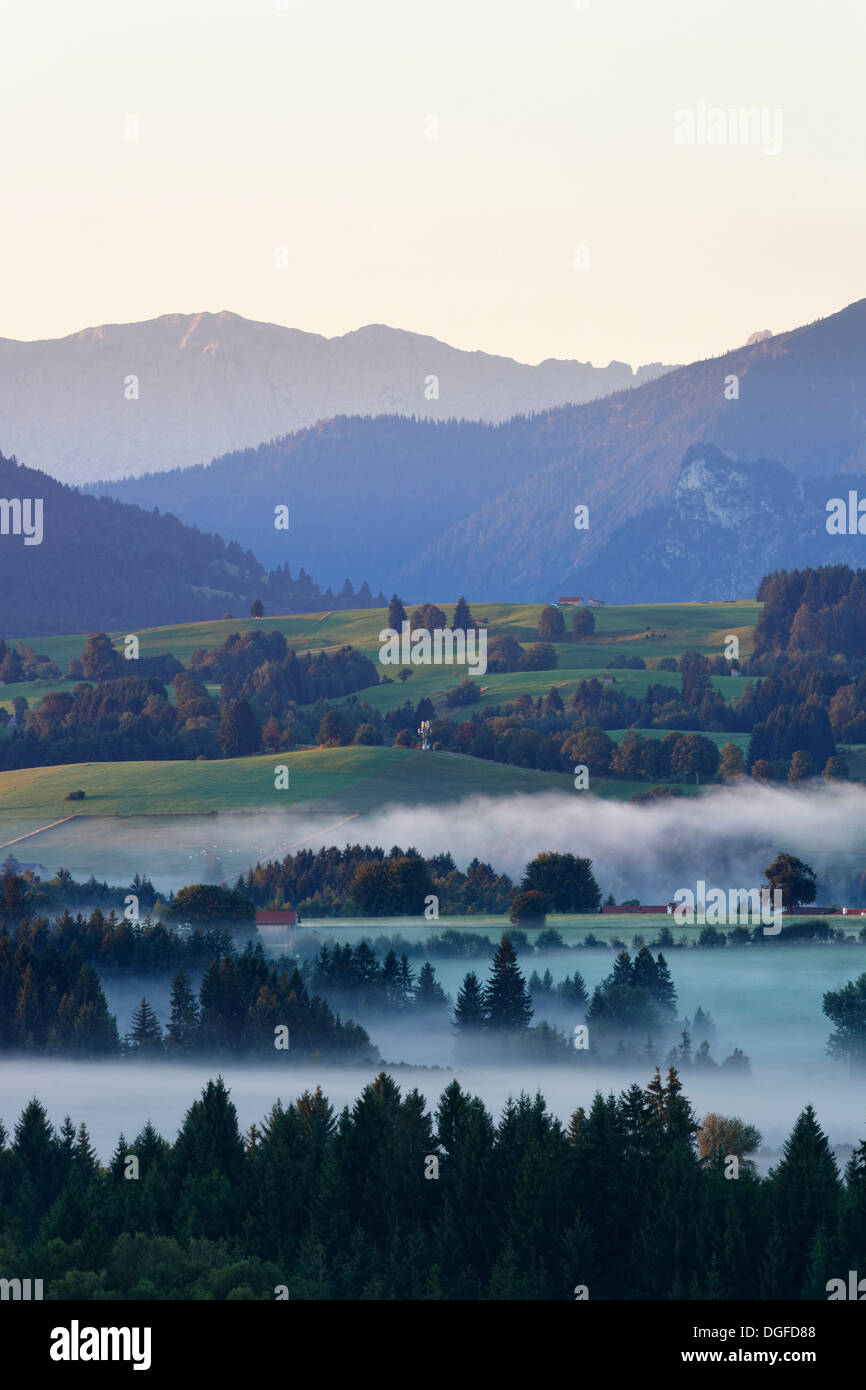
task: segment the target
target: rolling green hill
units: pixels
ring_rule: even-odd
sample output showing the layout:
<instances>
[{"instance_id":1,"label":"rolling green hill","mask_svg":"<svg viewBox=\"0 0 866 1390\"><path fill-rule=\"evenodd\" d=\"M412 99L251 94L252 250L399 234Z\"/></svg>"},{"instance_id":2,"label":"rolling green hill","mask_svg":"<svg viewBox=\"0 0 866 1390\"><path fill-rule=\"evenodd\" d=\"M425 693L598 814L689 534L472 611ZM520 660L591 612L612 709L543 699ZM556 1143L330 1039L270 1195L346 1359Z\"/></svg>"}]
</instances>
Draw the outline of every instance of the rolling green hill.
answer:
<instances>
[{"instance_id":1,"label":"rolling green hill","mask_svg":"<svg viewBox=\"0 0 866 1390\"><path fill-rule=\"evenodd\" d=\"M497 795L552 790L573 794L572 778L566 774L537 772L446 752L425 753L412 749L355 746L311 749L273 756L214 761L86 764L0 773L0 840L7 841L68 815L119 816L240 810L318 808L365 812L390 804L444 802L474 794ZM554 670L477 676L484 705L505 705L521 694L544 695L554 684L565 698L580 681L609 670L622 690L641 696L650 681L679 688L679 674L649 669L660 659L694 647L708 655L721 654L727 635L737 633L743 654L749 653L759 604L737 603L628 606L595 610L597 630L589 641L557 643L559 666ZM255 628L278 629L294 648L333 650L349 642L375 659L388 612L380 609L267 618L222 620L143 630L138 635L143 656L169 651L186 664L196 649L218 647L231 632ZM463 676L463 668L415 667L409 679L361 690L359 697L383 712L426 695L443 711L446 694ZM541 605L472 603L475 620L494 633L507 631L524 643L536 640ZM86 636L24 639L63 668L83 651ZM56 682L31 682L2 688L0 702L11 712L14 697L21 693L35 706ZM594 778L593 794L620 799L648 789L645 782ZM646 670L610 669L612 659L637 654L647 662ZM290 790L274 791L273 767L282 762L290 768ZM739 691L740 680L715 676L712 683L730 698ZM65 802L66 793L81 788L87 793L84 802ZM126 633L112 633L119 648ZM698 795L701 789L685 786L683 792Z\"/></svg>"},{"instance_id":2,"label":"rolling green hill","mask_svg":"<svg viewBox=\"0 0 866 1390\"><path fill-rule=\"evenodd\" d=\"M536 697L555 685L566 695L582 680L612 669L609 662L620 656L641 656L649 667L665 656L678 657L685 649L697 649L709 656L722 654L727 635L738 635L743 657L751 652L753 631L761 605L750 600L735 603L635 605L595 609L596 631L588 641L556 643L559 663L555 671L515 672L479 677L485 703L502 704L525 693ZM387 624L387 609L370 609L327 613L266 617L262 620L235 618L148 629L137 632L143 657L168 651L186 665L196 649L219 647L230 633L259 627L282 631L292 648L333 651L348 642L375 659L379 648L379 633ZM414 667L408 681L368 688L360 697L383 712L426 695L440 706L448 689L464 677L464 668ZM485 619L491 636L506 631L523 643L537 641L537 624L543 606L481 602L470 603L476 622ZM83 651L87 634L70 636L23 638L24 643L52 658L62 670ZM677 673L617 669L611 671L628 694L643 694L649 681L680 687ZM37 704L52 683L28 683L0 688L0 703L10 710L13 698L20 693ZM739 690L736 678L713 677L713 684L730 698ZM120 651L125 632L111 634ZM454 605L441 605L450 620Z\"/></svg>"},{"instance_id":3,"label":"rolling green hill","mask_svg":"<svg viewBox=\"0 0 866 1390\"><path fill-rule=\"evenodd\" d=\"M422 803L444 802L467 795L569 790L572 780L565 775L521 769L444 752L426 753L411 749L351 746L218 761L98 763L45 767L0 773L0 821L6 828L20 819L45 823L70 814L98 815L167 814L237 810L286 810L315 804L321 809L373 810L389 802ZM273 769L281 763L289 768L290 789L275 791ZM65 802L67 792L81 788L87 795L83 802Z\"/></svg>"},{"instance_id":4,"label":"rolling green hill","mask_svg":"<svg viewBox=\"0 0 866 1390\"><path fill-rule=\"evenodd\" d=\"M252 810L304 810L373 812L389 804L437 804L475 795L506 795L555 791L574 794L570 775L535 771L445 752L425 753L415 749L349 746L219 761L96 763L34 768L0 773L0 844L65 817L164 815ZM594 778L592 792L603 797L623 797L647 788L644 782ZM290 788L279 792L274 787L274 768L282 763L289 768ZM81 788L87 794L84 801L65 801L68 792ZM701 789L682 787L688 795Z\"/></svg>"}]
</instances>

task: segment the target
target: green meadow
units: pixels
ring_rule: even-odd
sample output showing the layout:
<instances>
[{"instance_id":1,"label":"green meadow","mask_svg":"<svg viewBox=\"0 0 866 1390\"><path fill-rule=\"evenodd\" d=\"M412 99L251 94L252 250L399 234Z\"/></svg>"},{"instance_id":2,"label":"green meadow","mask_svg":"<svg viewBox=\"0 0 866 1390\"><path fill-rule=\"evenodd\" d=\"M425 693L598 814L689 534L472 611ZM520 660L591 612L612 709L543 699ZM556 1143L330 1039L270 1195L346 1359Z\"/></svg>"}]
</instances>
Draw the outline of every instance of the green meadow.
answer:
<instances>
[{"instance_id":1,"label":"green meadow","mask_svg":"<svg viewBox=\"0 0 866 1390\"><path fill-rule=\"evenodd\" d=\"M91 763L0 772L0 824L8 827L23 819L43 824L67 815L114 816L166 813L204 813L212 811L301 809L315 804L317 808L371 811L389 803L426 804L449 801L474 794L507 795L519 792L569 791L571 777L474 759L460 754L385 747L348 746L215 761ZM289 789L276 791L274 769L280 765L289 767ZM65 801L68 791L85 790L84 801Z\"/></svg>"},{"instance_id":2,"label":"green meadow","mask_svg":"<svg viewBox=\"0 0 866 1390\"><path fill-rule=\"evenodd\" d=\"M595 609L596 631L589 640L557 642L558 667L553 671L515 672L475 677L483 689L482 704L504 704L522 694L534 697L545 694L554 684L565 697L583 680L609 673L629 695L643 694L649 681L680 688L677 673L614 669L609 664L618 657L641 656L651 668L664 656L678 657L685 649L697 649L709 656L722 654L727 636L738 635L742 656L750 654L760 604L750 600L726 603L635 605ZM186 665L195 650L219 647L230 633L262 627L281 631L295 650L333 650L350 643L376 660L379 648L379 632L388 625L385 608L340 612L267 617L262 620L235 618L142 630L138 635L142 656L170 652ZM449 690L465 676L465 668L415 667L405 684L394 678L397 668L382 668L395 682L363 691L359 697L384 713L411 698L414 704L425 695L440 709ZM525 644L537 640L537 624L543 606L474 602L470 604L476 623L488 627L489 639L505 631ZM64 672L72 659L82 654L87 634L68 636L23 638L24 644L52 658ZM30 682L0 688L0 703L11 712L14 696L23 695L35 706L57 682ZM740 687L737 678L713 677L713 685L731 699ZM123 649L124 632L110 634L119 651ZM455 605L442 604L450 622ZM563 609L567 627L572 614Z\"/></svg>"},{"instance_id":3,"label":"green meadow","mask_svg":"<svg viewBox=\"0 0 866 1390\"><path fill-rule=\"evenodd\" d=\"M85 764L0 773L0 839L5 842L66 816L123 816L240 810L315 808L365 812L389 805L447 802L474 794L495 796L542 791L573 792L571 775L511 767L447 752L423 753L415 749L350 747L302 750L273 756L217 761ZM610 668L611 660L640 655L651 669L659 659L693 647L709 655L722 653L727 636L739 635L742 654L748 654L760 606L751 600L736 603L637 605L595 609L596 631L589 640L556 643L559 664L555 670L478 675L482 706L504 706L521 695L542 696L554 685L566 700L581 680L608 673L628 694L642 695L651 680L679 689L678 673ZM388 610L377 610L229 619L144 630L138 633L142 656L170 652L186 665L196 650L219 647L230 633L262 628L281 631L295 650L334 650L349 643L376 659ZM359 692L358 697L383 713L426 695L444 713L446 695L465 676L464 668L414 667L405 683L396 678L397 668L381 668L393 679ZM473 619L493 636L506 631L525 644L536 640L542 606L472 602ZM49 656L63 669L85 649L86 633L72 636L21 639L29 646ZM34 708L57 682L45 681L0 687L0 703L11 712L14 698L22 694ZM594 778L591 791L600 797L622 799L647 789L643 781ZM282 762L290 768L290 789L275 792L273 767ZM732 698L740 686L736 678L714 677L714 685ZM85 801L66 802L67 793L81 788L86 794ZM127 633L110 634L120 651ZM700 794L701 788L683 786L684 794ZM734 735L731 740L745 747L748 738ZM455 609L442 604L449 622ZM722 744L728 735L709 735Z\"/></svg>"}]
</instances>

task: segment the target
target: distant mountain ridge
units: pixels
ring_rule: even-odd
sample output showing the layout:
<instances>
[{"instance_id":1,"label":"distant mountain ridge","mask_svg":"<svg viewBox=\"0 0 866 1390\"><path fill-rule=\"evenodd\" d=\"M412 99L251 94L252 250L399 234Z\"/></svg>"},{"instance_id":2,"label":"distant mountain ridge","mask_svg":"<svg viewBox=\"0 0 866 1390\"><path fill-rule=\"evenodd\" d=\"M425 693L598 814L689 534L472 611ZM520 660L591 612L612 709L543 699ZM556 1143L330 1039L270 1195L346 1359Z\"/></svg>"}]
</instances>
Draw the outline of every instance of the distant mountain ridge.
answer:
<instances>
[{"instance_id":1,"label":"distant mountain ridge","mask_svg":"<svg viewBox=\"0 0 866 1390\"><path fill-rule=\"evenodd\" d=\"M237 538L272 566L288 556L333 585L346 573L363 574L389 592L395 587L413 601L436 594L442 601L469 594L509 601L536 601L583 590L591 578L598 597L638 602L660 592L686 601L712 582L746 598L769 563L794 566L826 550L842 559L843 538L826 535L824 505L836 478L866 475L866 299L827 318L679 369L611 397L495 424L343 418L216 460L210 467L150 476L98 489L129 501L173 511L181 518ZM751 534L754 565L741 555L730 575L712 573L713 537L722 559L732 543L724 517ZM292 532L275 534L269 519L280 502L292 510ZM575 506L589 507L589 529L575 530ZM667 538L668 569L654 542ZM703 471L694 468L693 448L707 461ZM691 468L692 487L684 483L683 467Z\"/></svg>"},{"instance_id":2,"label":"distant mountain ridge","mask_svg":"<svg viewBox=\"0 0 866 1390\"><path fill-rule=\"evenodd\" d=\"M505 357L456 349L431 337L375 324L332 338L223 313L170 314L140 323L103 325L57 339L28 342L0 338L0 450L67 483L79 484L207 463L214 457L307 427L337 415L395 414L420 418L497 421L567 403L581 403L646 381L670 369L658 363L636 369L618 361L601 368L576 361L552 359L530 366Z\"/></svg>"}]
</instances>

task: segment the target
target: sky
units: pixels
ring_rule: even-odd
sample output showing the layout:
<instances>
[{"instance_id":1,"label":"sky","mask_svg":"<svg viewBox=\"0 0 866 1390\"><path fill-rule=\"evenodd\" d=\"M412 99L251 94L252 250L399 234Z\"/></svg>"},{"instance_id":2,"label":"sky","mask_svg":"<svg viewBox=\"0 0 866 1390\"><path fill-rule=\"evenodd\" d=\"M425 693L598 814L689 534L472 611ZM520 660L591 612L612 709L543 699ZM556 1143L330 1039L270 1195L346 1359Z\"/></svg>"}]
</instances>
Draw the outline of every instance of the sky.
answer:
<instances>
[{"instance_id":1,"label":"sky","mask_svg":"<svg viewBox=\"0 0 866 1390\"><path fill-rule=\"evenodd\" d=\"M835 312L866 293L864 61L866 10L858 0L730 0L722 7L701 0L366 0L44 0L6 8L0 61L0 337L59 337L92 325L219 309L331 336L380 322L528 362L566 356L594 362L683 362L724 352L758 330L781 331ZM763 113L764 130L732 143L729 111L743 108Z\"/></svg>"}]
</instances>

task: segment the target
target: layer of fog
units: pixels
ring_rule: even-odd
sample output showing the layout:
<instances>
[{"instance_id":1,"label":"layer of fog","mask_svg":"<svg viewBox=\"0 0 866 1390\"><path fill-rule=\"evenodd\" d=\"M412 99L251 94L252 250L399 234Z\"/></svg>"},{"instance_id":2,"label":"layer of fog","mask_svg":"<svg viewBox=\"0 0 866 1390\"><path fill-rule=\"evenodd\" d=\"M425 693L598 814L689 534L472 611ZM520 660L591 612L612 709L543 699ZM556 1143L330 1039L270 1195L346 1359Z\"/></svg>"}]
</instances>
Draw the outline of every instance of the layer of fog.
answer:
<instances>
[{"instance_id":1,"label":"layer of fog","mask_svg":"<svg viewBox=\"0 0 866 1390\"><path fill-rule=\"evenodd\" d=\"M610 891L618 902L629 895L651 903L667 903L677 888L693 886L699 877L712 886L749 888L761 884L765 867L779 848L805 858L819 873L819 892L834 898L849 890L849 880L866 869L866 788L858 784L816 784L806 789L764 787L751 782L742 788L713 788L700 798L671 798L648 805L605 800L582 792L494 798L472 798L446 806L398 806L363 818L335 844L359 839L386 847L414 845L424 855L450 850L462 868L473 856L492 863L496 869L518 878L527 862L542 850L576 853L593 859L596 877L605 895Z\"/></svg>"},{"instance_id":2,"label":"layer of fog","mask_svg":"<svg viewBox=\"0 0 866 1390\"><path fill-rule=\"evenodd\" d=\"M72 822L33 838L27 848L53 872L63 863L77 877L96 876L122 885L136 871L148 874L163 892L209 877L231 880L253 864L307 848L356 843L417 848L425 856L450 850L461 869L475 856L517 879L529 859L542 850L568 851L592 858L602 893L664 904L677 888L693 886L698 879L723 888L757 887L773 854L781 848L805 858L819 873L819 900L854 902L856 881L866 865L866 787L818 782L804 789L761 786L751 782L739 788L713 788L700 798L672 798L645 806L598 798L587 792L517 795L506 798L471 797L449 804L396 805L365 815L297 811L174 818L138 818Z\"/></svg>"},{"instance_id":3,"label":"layer of fog","mask_svg":"<svg viewBox=\"0 0 866 1390\"><path fill-rule=\"evenodd\" d=\"M770 1148L778 1149L802 1107L811 1100L835 1144L854 1144L866 1136L866 1094L861 1081L852 1080L845 1065L828 1057L825 1046L832 1027L822 1011L823 995L864 971L866 952L861 945L742 946L721 951L672 949L666 952L677 991L680 1024L702 1006L717 1026L710 1053L719 1064L739 1046L751 1060L752 1076L744 1079L725 1071L682 1070L685 1090L700 1115L711 1109L741 1115L758 1126ZM58 1120L69 1110L92 1126L99 1143L111 1149L121 1125L129 1138L149 1116L165 1134L171 1134L206 1078L220 1070L232 1083L243 1125L257 1121L279 1093L286 1100L319 1081L338 1107L351 1102L374 1069L313 1067L289 1057L284 1080L279 1066L241 1065L230 1059L158 1066L131 1062L92 1065L8 1059L0 1072L0 1113L8 1127L30 1095L38 1093ZM361 1022L381 1054L383 1066L434 1101L452 1073L483 1097L496 1114L509 1094L540 1089L554 1112L565 1119L598 1088L605 1092L652 1079L653 1061L643 1055L643 1039L636 1040L637 1055L623 1065L553 1064L540 1060L513 1065L469 1059L459 1051L448 1011L422 1018L347 1009L332 997L335 1008ZM579 970L590 992L612 968L613 951L577 950L520 954L524 975L549 968L555 983ZM143 992L153 1004L163 1025L168 1022L170 983L167 978L122 979L105 976L102 984L123 1033ZM491 957L435 960L437 978L453 999L467 969L486 979ZM568 1037L584 1016L561 1006L540 1006L535 1021L547 1015ZM369 932L332 923L334 938L356 941ZM677 1036L671 1032L657 1050L662 1065Z\"/></svg>"},{"instance_id":4,"label":"layer of fog","mask_svg":"<svg viewBox=\"0 0 866 1390\"><path fill-rule=\"evenodd\" d=\"M209 1079L221 1074L229 1086L243 1132L263 1119L278 1096L287 1104L305 1090L321 1085L336 1111L351 1105L375 1073L375 1068L332 1068L287 1064L285 1074L273 1066L243 1067L229 1063L207 1064L80 1063L39 1059L6 1060L0 1073L0 1115L10 1133L19 1114L34 1095L41 1100L55 1126L69 1113L76 1125L84 1120L101 1160L108 1159L121 1133L132 1140L149 1117L163 1136L173 1140L187 1110ZM710 1111L740 1116L758 1126L767 1147L778 1152L803 1105L811 1101L833 1145L854 1145L866 1137L866 1098L841 1067L829 1075L807 1074L769 1068L761 1083L724 1076L693 1074L686 1079L685 1091L699 1117ZM596 1089L616 1093L634 1081L647 1081L639 1069L582 1068L579 1073L526 1064L515 1068L461 1068L454 1071L392 1067L388 1069L405 1092L416 1086L432 1109L452 1076L473 1094L481 1095L496 1118L510 1095L543 1093L550 1110L565 1122L578 1106L589 1107Z\"/></svg>"}]
</instances>

